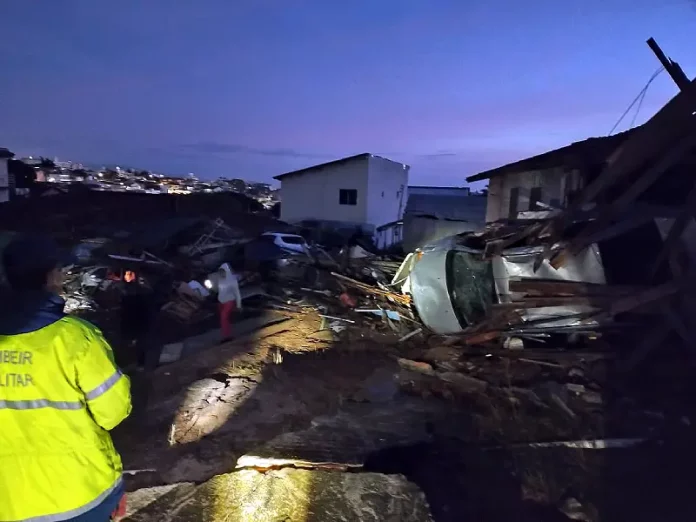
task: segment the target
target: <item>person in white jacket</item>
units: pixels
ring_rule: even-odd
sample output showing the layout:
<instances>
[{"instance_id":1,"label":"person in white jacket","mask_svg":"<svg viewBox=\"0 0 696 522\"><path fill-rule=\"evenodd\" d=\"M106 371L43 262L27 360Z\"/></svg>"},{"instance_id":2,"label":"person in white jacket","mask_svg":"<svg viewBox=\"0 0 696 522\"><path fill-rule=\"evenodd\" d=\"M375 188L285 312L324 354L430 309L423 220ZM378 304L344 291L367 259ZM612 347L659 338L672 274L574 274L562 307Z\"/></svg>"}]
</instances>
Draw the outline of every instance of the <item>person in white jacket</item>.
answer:
<instances>
[{"instance_id":1,"label":"person in white jacket","mask_svg":"<svg viewBox=\"0 0 696 522\"><path fill-rule=\"evenodd\" d=\"M220 325L223 339L231 338L231 316L234 311L242 309L242 300L239 285L238 277L233 271L228 263L224 263L220 268L218 272L218 294Z\"/></svg>"}]
</instances>

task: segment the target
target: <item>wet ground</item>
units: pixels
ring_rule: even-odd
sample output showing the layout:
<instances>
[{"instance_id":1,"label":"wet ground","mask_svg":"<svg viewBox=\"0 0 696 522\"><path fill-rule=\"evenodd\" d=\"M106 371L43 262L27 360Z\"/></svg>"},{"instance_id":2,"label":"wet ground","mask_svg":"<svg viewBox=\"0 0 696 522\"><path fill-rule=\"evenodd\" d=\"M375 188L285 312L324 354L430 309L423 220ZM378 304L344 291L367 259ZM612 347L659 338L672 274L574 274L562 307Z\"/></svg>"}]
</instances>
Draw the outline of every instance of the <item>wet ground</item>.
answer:
<instances>
[{"instance_id":1,"label":"wet ground","mask_svg":"<svg viewBox=\"0 0 696 522\"><path fill-rule=\"evenodd\" d=\"M338 342L322 333L316 341L307 341L318 332L319 318L310 314L236 342L228 343L163 368L150 376L133 379L136 401L147 387L150 402L114 434L126 469L155 469L128 478L128 489L184 482L203 483L217 475L233 472L237 467L327 469L335 473L373 473L405 476L425 493L434 519L440 522L471 520L489 521L620 520L691 520L696 514L689 495L691 470L696 461L690 445L692 433L688 420L681 419L667 430L639 433L662 441L628 449L587 450L528 448L523 442L566 439L586 435L628 436L635 426L625 424L627 416L607 403L601 411L572 420L553 410L523 409L517 400L509 404L488 391L475 397L415 393L402 387L397 358L415 350L363 333Z\"/></svg>"}]
</instances>

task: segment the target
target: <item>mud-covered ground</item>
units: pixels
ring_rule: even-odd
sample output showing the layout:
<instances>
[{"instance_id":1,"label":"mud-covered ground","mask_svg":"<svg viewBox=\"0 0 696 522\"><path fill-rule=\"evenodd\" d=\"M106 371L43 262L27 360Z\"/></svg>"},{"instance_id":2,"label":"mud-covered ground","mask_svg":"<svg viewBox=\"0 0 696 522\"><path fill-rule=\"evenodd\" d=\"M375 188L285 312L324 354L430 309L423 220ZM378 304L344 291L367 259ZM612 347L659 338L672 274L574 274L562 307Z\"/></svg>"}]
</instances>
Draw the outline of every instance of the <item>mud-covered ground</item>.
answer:
<instances>
[{"instance_id":1,"label":"mud-covered ground","mask_svg":"<svg viewBox=\"0 0 696 522\"><path fill-rule=\"evenodd\" d=\"M151 375L134 377L135 413L114 435L127 470L147 470L128 477L129 491L166 484L191 483L207 492L211 486L198 486L219 475L234 473L277 473L283 469L352 474L403 476L425 493L434 521L486 520L691 520L696 513L688 493L694 463L689 412L663 412L648 410L607 383L611 361L597 354L553 361L529 350L520 362L520 354L462 354L419 337L404 345L386 334L358 328L345 330L339 337L319 328L321 320L315 313L288 314L289 320L161 368ZM614 449L533 448L526 443L596 439L621 438L647 440L637 446ZM377 513L378 519L347 512L342 520L392 520L389 513ZM148 511L148 520L185 520L162 509L161 516ZM286 520L319 520L306 514ZM313 495L318 495L316 487L304 502L311 506ZM200 520L217 520L213 515L201 513ZM220 520L245 520L235 511L234 517ZM199 502L192 493L184 503ZM409 505L411 515L422 511ZM420 362L415 368L404 360Z\"/></svg>"}]
</instances>

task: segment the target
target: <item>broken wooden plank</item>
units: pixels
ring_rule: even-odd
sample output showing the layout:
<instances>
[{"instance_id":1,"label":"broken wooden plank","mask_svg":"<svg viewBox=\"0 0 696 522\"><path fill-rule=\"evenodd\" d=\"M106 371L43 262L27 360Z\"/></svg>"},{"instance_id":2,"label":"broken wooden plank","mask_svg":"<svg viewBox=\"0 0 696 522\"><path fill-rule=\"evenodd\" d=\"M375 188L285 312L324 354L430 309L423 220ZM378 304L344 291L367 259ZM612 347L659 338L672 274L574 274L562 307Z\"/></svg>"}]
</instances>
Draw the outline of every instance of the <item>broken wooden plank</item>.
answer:
<instances>
[{"instance_id":1,"label":"broken wooden plank","mask_svg":"<svg viewBox=\"0 0 696 522\"><path fill-rule=\"evenodd\" d=\"M630 371L637 365L644 360L647 355L656 347L664 342L668 337L671 331L671 327L666 322L662 322L654 326L648 334L633 351L628 358L619 364L618 367L621 371L626 372Z\"/></svg>"},{"instance_id":2,"label":"broken wooden plank","mask_svg":"<svg viewBox=\"0 0 696 522\"><path fill-rule=\"evenodd\" d=\"M341 281L354 287L368 294L378 295L395 301L405 306L409 306L411 301L410 296L387 291L377 288L371 286L338 273L332 272L330 273Z\"/></svg>"},{"instance_id":3,"label":"broken wooden plank","mask_svg":"<svg viewBox=\"0 0 696 522\"><path fill-rule=\"evenodd\" d=\"M591 296L595 295L600 296L613 296L628 295L644 289L631 286L610 285L573 281L546 279L524 278L520 279L512 279L509 283L509 291L523 293L528 295L541 297L564 296Z\"/></svg>"},{"instance_id":4,"label":"broken wooden plank","mask_svg":"<svg viewBox=\"0 0 696 522\"><path fill-rule=\"evenodd\" d=\"M402 358L398 358L397 362L400 367L407 370L425 374L428 375L433 375L435 372L432 365L426 362L416 361L408 359Z\"/></svg>"},{"instance_id":5,"label":"broken wooden plank","mask_svg":"<svg viewBox=\"0 0 696 522\"><path fill-rule=\"evenodd\" d=\"M506 238L491 241L487 242L484 252L484 258L488 259L496 255L500 255L503 251L516 243L525 239L541 231L543 224L542 222L537 222L528 226Z\"/></svg>"},{"instance_id":6,"label":"broken wooden plank","mask_svg":"<svg viewBox=\"0 0 696 522\"><path fill-rule=\"evenodd\" d=\"M403 342L421 333L423 328L419 328L405 335L398 340L398 342Z\"/></svg>"},{"instance_id":7,"label":"broken wooden plank","mask_svg":"<svg viewBox=\"0 0 696 522\"><path fill-rule=\"evenodd\" d=\"M586 226L570 243L564 251L572 255L576 255L584 248L597 241L596 236L606 229L610 227L611 221L622 213L665 172L672 167L696 145L696 134L687 134L667 152L654 164L639 176L614 202L603 206L597 219Z\"/></svg>"},{"instance_id":8,"label":"broken wooden plank","mask_svg":"<svg viewBox=\"0 0 696 522\"><path fill-rule=\"evenodd\" d=\"M480 344L492 341L500 337L502 332L498 331L492 331L486 332L478 333L468 337L465 337L464 342L467 345Z\"/></svg>"},{"instance_id":9,"label":"broken wooden plank","mask_svg":"<svg viewBox=\"0 0 696 522\"><path fill-rule=\"evenodd\" d=\"M679 314L675 311L670 303L664 302L660 307L661 310L665 318L666 322L685 342L688 347L696 346L696 339L692 331L682 319Z\"/></svg>"},{"instance_id":10,"label":"broken wooden plank","mask_svg":"<svg viewBox=\"0 0 696 522\"><path fill-rule=\"evenodd\" d=\"M566 306L576 306L580 305L584 306L603 307L609 304L617 298L610 296L564 296L560 297L529 297L514 301L510 303L500 303L491 305L494 310L510 310Z\"/></svg>"},{"instance_id":11,"label":"broken wooden plank","mask_svg":"<svg viewBox=\"0 0 696 522\"><path fill-rule=\"evenodd\" d=\"M577 420L577 415L565 402L559 395L555 393L551 393L550 396L552 402L564 413L572 420Z\"/></svg>"},{"instance_id":12,"label":"broken wooden plank","mask_svg":"<svg viewBox=\"0 0 696 522\"><path fill-rule=\"evenodd\" d=\"M596 243L610 239L626 233L653 220L651 215L634 215L627 219L622 220L606 228L596 231L594 235L585 239L585 242L577 252L580 252L584 248L589 247L592 243ZM576 255L572 249L573 240L557 251L550 257L550 263L553 268L557 270L564 266L569 257Z\"/></svg>"},{"instance_id":13,"label":"broken wooden plank","mask_svg":"<svg viewBox=\"0 0 696 522\"><path fill-rule=\"evenodd\" d=\"M663 247L656 259L653 265L651 274L654 277L663 262L668 258L670 253L676 246L689 223L694 216L694 209L696 206L696 184L689 194L687 198L686 208L682 214L674 221L663 243Z\"/></svg>"},{"instance_id":14,"label":"broken wooden plank","mask_svg":"<svg viewBox=\"0 0 696 522\"><path fill-rule=\"evenodd\" d=\"M655 302L670 296L677 292L682 288L686 281L684 280L673 280L661 285L647 289L637 294L620 298L611 305L605 314L602 314L601 318L613 316L633 310L647 304Z\"/></svg>"},{"instance_id":15,"label":"broken wooden plank","mask_svg":"<svg viewBox=\"0 0 696 522\"><path fill-rule=\"evenodd\" d=\"M566 210L544 227L541 233L550 235L550 241L534 263L534 271L538 270L543 261L551 257L553 245L560 239L561 234L569 220L587 204L594 201L604 191L654 158L671 144L693 131L694 125L693 113L696 108L696 82L692 81L688 89L679 93L666 104L647 122L635 130L614 152L608 159L600 175L588 184Z\"/></svg>"},{"instance_id":16,"label":"broken wooden plank","mask_svg":"<svg viewBox=\"0 0 696 522\"><path fill-rule=\"evenodd\" d=\"M608 159L607 166L598 177L585 188L574 203L573 210L578 210L585 204L594 200L605 189L630 174L666 149L670 144L680 140L683 136L691 132L694 127L693 113L696 108L696 82L691 82L688 90L679 93L666 104L651 118L624 141Z\"/></svg>"}]
</instances>

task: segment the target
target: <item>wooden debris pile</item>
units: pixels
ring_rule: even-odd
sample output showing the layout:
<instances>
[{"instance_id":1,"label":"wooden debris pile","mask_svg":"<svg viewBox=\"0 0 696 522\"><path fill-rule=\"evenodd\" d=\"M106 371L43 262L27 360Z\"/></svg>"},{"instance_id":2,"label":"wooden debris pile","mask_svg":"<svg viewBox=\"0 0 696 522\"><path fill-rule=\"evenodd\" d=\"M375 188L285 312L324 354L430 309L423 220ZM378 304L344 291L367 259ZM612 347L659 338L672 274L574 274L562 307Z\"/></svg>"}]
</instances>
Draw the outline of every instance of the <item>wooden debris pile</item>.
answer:
<instances>
[{"instance_id":1,"label":"wooden debris pile","mask_svg":"<svg viewBox=\"0 0 696 522\"><path fill-rule=\"evenodd\" d=\"M689 346L695 346L696 329L688 319L696 309L696 299L692 266L696 249L696 176L696 84L692 81L645 124L634 130L607 160L599 174L585 173L585 186L564 210L551 215L550 219L494 225L483 236L485 258L500 255L508 247L532 244L542 248L535 258L534 271L545 265L557 270L567 266L571 258L590 246L622 237L632 238L617 255L627 272L632 271L634 281L629 285L595 285L584 283L530 279L511 280L510 289L514 294L513 302L494 305L485 320L464 332L465 343L474 344L515 334L520 324L520 311L547 306L584 305L592 310L577 318L580 322L604 326L624 317L638 317L648 332L625 364L627 369L636 364L652 349L674 334ZM658 242L650 243L648 237L640 232L647 225L657 228L661 236ZM525 330L529 334L530 322L524 322Z\"/></svg>"}]
</instances>

